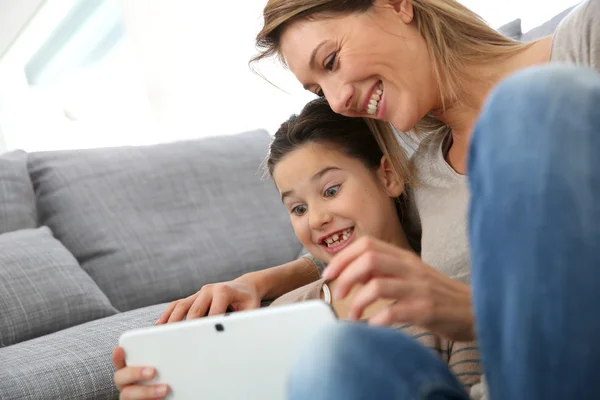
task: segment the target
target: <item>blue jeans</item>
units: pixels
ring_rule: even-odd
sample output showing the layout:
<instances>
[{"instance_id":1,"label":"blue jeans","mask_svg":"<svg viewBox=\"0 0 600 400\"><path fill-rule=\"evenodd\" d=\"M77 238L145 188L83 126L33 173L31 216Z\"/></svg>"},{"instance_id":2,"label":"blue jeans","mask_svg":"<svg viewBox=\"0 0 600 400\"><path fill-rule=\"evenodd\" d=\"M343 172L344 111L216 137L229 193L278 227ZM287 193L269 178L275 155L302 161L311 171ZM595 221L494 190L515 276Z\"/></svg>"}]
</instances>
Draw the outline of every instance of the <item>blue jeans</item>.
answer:
<instances>
[{"instance_id":1,"label":"blue jeans","mask_svg":"<svg viewBox=\"0 0 600 400\"><path fill-rule=\"evenodd\" d=\"M492 400L600 399L600 192L600 75L596 71L563 66L543 66L519 72L498 85L486 102L473 135L469 157L468 173L472 196L469 213L473 295L476 326L482 360ZM414 341L394 331L355 324L335 324L316 335L295 365L290 381L290 400L427 399L469 399L460 384L440 359Z\"/></svg>"}]
</instances>

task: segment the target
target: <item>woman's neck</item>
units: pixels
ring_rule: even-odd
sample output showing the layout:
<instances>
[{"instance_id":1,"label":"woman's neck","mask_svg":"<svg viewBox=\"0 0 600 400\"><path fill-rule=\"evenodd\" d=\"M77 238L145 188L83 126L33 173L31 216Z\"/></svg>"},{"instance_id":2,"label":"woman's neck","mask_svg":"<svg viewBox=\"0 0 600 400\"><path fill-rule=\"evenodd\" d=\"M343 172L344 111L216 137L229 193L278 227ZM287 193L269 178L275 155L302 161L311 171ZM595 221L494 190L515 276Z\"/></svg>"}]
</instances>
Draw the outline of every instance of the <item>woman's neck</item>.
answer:
<instances>
[{"instance_id":1,"label":"woman's neck","mask_svg":"<svg viewBox=\"0 0 600 400\"><path fill-rule=\"evenodd\" d=\"M499 63L490 67L472 67L467 70L466 77L473 77L467 81L472 82L460 97L466 101L460 100L453 103L442 112L432 114L452 129L452 143L445 160L460 174L466 174L466 159L471 135L484 102L491 90L504 78L524 68L549 62L553 38L549 37L533 43L522 51ZM487 78L481 79L482 76Z\"/></svg>"}]
</instances>

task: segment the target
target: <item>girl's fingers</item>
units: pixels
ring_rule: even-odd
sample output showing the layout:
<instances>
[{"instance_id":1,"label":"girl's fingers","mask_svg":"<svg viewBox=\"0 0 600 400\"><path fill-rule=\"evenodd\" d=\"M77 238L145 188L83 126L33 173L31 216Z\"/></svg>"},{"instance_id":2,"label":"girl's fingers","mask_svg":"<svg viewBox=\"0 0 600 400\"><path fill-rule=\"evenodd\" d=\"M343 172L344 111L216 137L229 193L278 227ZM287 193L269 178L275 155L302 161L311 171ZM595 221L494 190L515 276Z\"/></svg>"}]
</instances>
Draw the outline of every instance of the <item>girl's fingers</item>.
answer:
<instances>
[{"instance_id":1,"label":"girl's fingers","mask_svg":"<svg viewBox=\"0 0 600 400\"><path fill-rule=\"evenodd\" d=\"M121 392L120 397L121 400L153 400L159 398L163 398L167 395L168 391L168 387L165 385L154 385L150 386L134 385L125 387Z\"/></svg>"},{"instance_id":2,"label":"girl's fingers","mask_svg":"<svg viewBox=\"0 0 600 400\"><path fill-rule=\"evenodd\" d=\"M122 347L116 347L113 351L112 356L112 360L113 364L117 370L124 368L126 366L125 359L125 353Z\"/></svg>"},{"instance_id":3,"label":"girl's fingers","mask_svg":"<svg viewBox=\"0 0 600 400\"><path fill-rule=\"evenodd\" d=\"M154 378L156 372L154 368L148 367L124 367L117 370L114 375L114 380L115 384L119 390L125 387L139 382L148 381Z\"/></svg>"}]
</instances>

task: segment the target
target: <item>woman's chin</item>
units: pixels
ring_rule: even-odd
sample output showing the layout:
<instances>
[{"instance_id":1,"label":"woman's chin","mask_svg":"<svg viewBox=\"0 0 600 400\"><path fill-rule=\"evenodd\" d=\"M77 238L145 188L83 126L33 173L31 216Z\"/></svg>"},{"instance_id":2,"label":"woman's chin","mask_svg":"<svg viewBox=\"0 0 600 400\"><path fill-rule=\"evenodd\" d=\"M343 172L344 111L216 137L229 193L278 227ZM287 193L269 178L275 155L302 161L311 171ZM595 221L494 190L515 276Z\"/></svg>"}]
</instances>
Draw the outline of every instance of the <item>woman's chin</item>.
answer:
<instances>
[{"instance_id":1,"label":"woman's chin","mask_svg":"<svg viewBox=\"0 0 600 400\"><path fill-rule=\"evenodd\" d=\"M387 115L388 122L392 124L396 130L400 132L407 133L413 130L415 126L422 118L418 116L414 109L407 109L402 112L396 112L392 115Z\"/></svg>"}]
</instances>

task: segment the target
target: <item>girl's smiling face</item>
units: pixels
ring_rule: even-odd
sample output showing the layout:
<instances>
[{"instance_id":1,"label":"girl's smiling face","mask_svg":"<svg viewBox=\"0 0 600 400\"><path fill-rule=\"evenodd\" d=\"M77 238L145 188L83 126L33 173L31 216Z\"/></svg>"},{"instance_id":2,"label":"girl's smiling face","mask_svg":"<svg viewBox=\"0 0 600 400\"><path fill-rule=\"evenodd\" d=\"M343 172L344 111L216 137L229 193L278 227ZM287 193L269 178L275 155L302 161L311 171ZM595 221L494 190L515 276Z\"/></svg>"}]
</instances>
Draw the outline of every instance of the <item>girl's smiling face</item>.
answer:
<instances>
[{"instance_id":1,"label":"girl's smiling face","mask_svg":"<svg viewBox=\"0 0 600 400\"><path fill-rule=\"evenodd\" d=\"M366 167L362 161L348 156L329 145L309 141L285 155L275 166L272 174L285 206L288 210L295 234L304 247L316 258L328 263L333 256L361 236L371 236L392 243L401 245L404 237L394 200L402 194L403 186L394 173L387 158L382 158L380 166L375 171Z\"/></svg>"}]
</instances>

